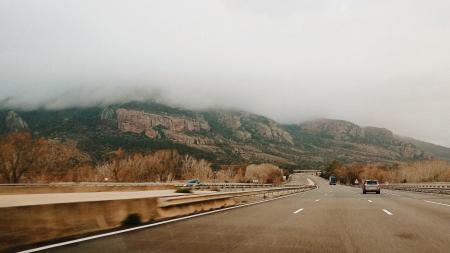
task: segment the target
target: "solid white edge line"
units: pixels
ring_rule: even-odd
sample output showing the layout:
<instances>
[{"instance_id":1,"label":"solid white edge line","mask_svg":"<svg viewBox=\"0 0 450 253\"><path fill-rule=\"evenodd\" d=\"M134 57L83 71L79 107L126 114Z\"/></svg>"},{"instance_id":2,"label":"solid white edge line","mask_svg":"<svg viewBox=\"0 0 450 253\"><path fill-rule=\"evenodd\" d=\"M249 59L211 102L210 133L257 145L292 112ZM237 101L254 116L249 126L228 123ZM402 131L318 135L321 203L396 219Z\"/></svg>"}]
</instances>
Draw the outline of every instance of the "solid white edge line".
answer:
<instances>
[{"instance_id":1,"label":"solid white edge line","mask_svg":"<svg viewBox=\"0 0 450 253\"><path fill-rule=\"evenodd\" d=\"M394 214L389 211L385 209L382 209L382 211L389 215L393 215Z\"/></svg>"},{"instance_id":2,"label":"solid white edge line","mask_svg":"<svg viewBox=\"0 0 450 253\"><path fill-rule=\"evenodd\" d=\"M299 209L292 213L296 214L304 210L305 209L301 208Z\"/></svg>"},{"instance_id":3,"label":"solid white edge line","mask_svg":"<svg viewBox=\"0 0 450 253\"><path fill-rule=\"evenodd\" d=\"M450 208L450 204L448 204L436 202L425 200L425 202L436 204L445 206L449 206Z\"/></svg>"},{"instance_id":4,"label":"solid white edge line","mask_svg":"<svg viewBox=\"0 0 450 253\"><path fill-rule=\"evenodd\" d=\"M22 253L35 252L58 247L72 244L91 240L105 237L124 233L132 231L156 226L174 222L188 219L206 215L225 211L242 207L254 205L293 196L304 192L296 193L271 199L234 206L220 209L192 215L182 217L164 221L154 223L117 231L96 235L82 238L63 242L30 249L18 252L18 253Z\"/></svg>"}]
</instances>

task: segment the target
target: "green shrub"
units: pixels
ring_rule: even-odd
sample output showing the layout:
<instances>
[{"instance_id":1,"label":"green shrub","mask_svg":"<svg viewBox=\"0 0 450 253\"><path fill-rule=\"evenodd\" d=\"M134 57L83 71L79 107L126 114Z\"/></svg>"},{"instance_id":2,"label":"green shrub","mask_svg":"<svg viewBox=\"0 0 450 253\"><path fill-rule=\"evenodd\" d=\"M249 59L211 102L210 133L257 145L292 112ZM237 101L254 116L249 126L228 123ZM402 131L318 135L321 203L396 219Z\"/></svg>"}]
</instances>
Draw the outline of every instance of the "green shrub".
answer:
<instances>
[{"instance_id":1,"label":"green shrub","mask_svg":"<svg viewBox=\"0 0 450 253\"><path fill-rule=\"evenodd\" d=\"M190 187L180 187L174 192L179 193L192 193L192 188Z\"/></svg>"}]
</instances>

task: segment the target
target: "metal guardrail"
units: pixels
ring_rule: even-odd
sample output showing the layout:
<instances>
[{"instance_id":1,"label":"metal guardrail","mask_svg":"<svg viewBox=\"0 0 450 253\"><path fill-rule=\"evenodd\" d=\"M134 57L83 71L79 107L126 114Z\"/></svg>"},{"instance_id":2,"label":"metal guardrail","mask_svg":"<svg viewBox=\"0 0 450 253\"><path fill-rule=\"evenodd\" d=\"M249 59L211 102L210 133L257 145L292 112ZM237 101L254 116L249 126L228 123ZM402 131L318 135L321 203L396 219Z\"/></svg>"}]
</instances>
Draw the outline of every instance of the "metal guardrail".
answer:
<instances>
[{"instance_id":1,"label":"metal guardrail","mask_svg":"<svg viewBox=\"0 0 450 253\"><path fill-rule=\"evenodd\" d=\"M190 204L198 202L202 202L222 199L237 198L261 195L264 199L268 195L276 196L291 194L305 191L317 188L315 185L301 185L303 186L291 187L276 187L265 189L250 190L246 191L238 192L226 192L206 194L197 195L181 196L163 198L160 200L159 207L169 207L179 205Z\"/></svg>"},{"instance_id":2,"label":"metal guardrail","mask_svg":"<svg viewBox=\"0 0 450 253\"><path fill-rule=\"evenodd\" d=\"M243 183L201 183L203 184L196 185L191 188L196 189L208 189L212 188L229 189L239 189L258 188L268 188L273 187L276 185L268 184L263 184ZM183 184L179 184L175 186L178 187L185 187L185 185Z\"/></svg>"},{"instance_id":3,"label":"metal guardrail","mask_svg":"<svg viewBox=\"0 0 450 253\"><path fill-rule=\"evenodd\" d=\"M185 184L178 182L154 183L130 183L108 182L82 182L78 183L72 182L65 183L40 183L26 184L22 183L18 184L0 184L0 187L62 187L85 186L91 186L89 187L97 186L106 187L129 186L152 186L165 185L178 186L182 186ZM214 186L222 188L258 188L275 187L271 184L244 183L203 183L197 186L202 187L212 187Z\"/></svg>"},{"instance_id":4,"label":"metal guardrail","mask_svg":"<svg viewBox=\"0 0 450 253\"><path fill-rule=\"evenodd\" d=\"M63 182L61 183L32 183L28 184L24 183L14 184L0 184L0 187L63 187L84 186L104 186L108 187L125 186L150 186L167 185L171 185L175 186L179 183L170 183L172 182L166 183L130 183L108 182L81 182L77 183L73 182Z\"/></svg>"},{"instance_id":5,"label":"metal guardrail","mask_svg":"<svg viewBox=\"0 0 450 253\"><path fill-rule=\"evenodd\" d=\"M450 183L442 183L438 182L440 183L415 183L393 184L385 184L381 185L383 189L401 190L408 191L423 192L428 193L449 194L450 194Z\"/></svg>"}]
</instances>

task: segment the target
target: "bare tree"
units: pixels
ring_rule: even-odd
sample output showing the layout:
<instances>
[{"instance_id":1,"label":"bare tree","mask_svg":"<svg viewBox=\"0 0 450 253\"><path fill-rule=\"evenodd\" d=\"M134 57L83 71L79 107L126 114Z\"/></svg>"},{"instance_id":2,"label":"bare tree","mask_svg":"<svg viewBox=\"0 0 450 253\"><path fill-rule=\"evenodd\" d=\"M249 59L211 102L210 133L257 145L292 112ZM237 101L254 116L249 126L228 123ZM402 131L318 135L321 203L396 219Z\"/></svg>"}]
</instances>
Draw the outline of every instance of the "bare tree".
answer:
<instances>
[{"instance_id":1,"label":"bare tree","mask_svg":"<svg viewBox=\"0 0 450 253\"><path fill-rule=\"evenodd\" d=\"M158 178L159 182L171 181L175 179L180 177L182 164L182 158L177 151L173 150L162 150L154 153L154 155L158 162L154 168Z\"/></svg>"},{"instance_id":2,"label":"bare tree","mask_svg":"<svg viewBox=\"0 0 450 253\"><path fill-rule=\"evenodd\" d=\"M48 157L49 151L47 141L41 138L33 138L31 134L27 132L19 132L17 133L12 133L5 136L0 139L0 173L3 180L9 183L16 183L20 182L26 173L31 171L40 169L41 165L43 165Z\"/></svg>"},{"instance_id":3,"label":"bare tree","mask_svg":"<svg viewBox=\"0 0 450 253\"><path fill-rule=\"evenodd\" d=\"M280 184L282 181L283 174L282 170L278 167L274 165L270 164L265 164L257 165L253 164L248 166L247 165L245 176L246 179L250 181L257 181L260 183L265 183Z\"/></svg>"},{"instance_id":4,"label":"bare tree","mask_svg":"<svg viewBox=\"0 0 450 253\"><path fill-rule=\"evenodd\" d=\"M211 168L211 164L208 162L202 159L203 160L198 160L190 156L186 155L185 155L182 162L182 178L185 179L198 179L203 181L207 181L213 177L213 172Z\"/></svg>"},{"instance_id":5,"label":"bare tree","mask_svg":"<svg viewBox=\"0 0 450 253\"><path fill-rule=\"evenodd\" d=\"M216 179L220 181L221 182L241 182L239 183L245 182L245 172L246 168L242 166L222 166L216 174Z\"/></svg>"},{"instance_id":6,"label":"bare tree","mask_svg":"<svg viewBox=\"0 0 450 253\"><path fill-rule=\"evenodd\" d=\"M115 181L156 181L163 182L170 181L177 177L178 179L180 177L182 164L182 158L175 150L163 150L150 154L144 155L140 154L136 154L132 156L126 156L122 149L120 149L112 153L113 160L98 166L98 170L102 177L109 177Z\"/></svg>"}]
</instances>

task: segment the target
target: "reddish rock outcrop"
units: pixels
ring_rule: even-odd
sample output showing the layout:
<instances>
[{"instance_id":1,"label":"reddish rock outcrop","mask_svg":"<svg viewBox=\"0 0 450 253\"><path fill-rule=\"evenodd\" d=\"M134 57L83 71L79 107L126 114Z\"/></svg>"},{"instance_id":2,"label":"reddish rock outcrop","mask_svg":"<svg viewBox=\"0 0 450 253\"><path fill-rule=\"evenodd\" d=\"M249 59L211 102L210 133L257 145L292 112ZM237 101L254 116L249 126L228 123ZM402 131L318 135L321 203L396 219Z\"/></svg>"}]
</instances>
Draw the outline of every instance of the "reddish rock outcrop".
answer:
<instances>
[{"instance_id":1,"label":"reddish rock outcrop","mask_svg":"<svg viewBox=\"0 0 450 253\"><path fill-rule=\"evenodd\" d=\"M125 132L142 133L157 126L161 126L169 130L177 132L184 131L195 131L208 130L210 129L209 125L206 121L194 119L184 118L147 113L142 111L130 110L125 109L121 108L116 111L118 126L120 130Z\"/></svg>"},{"instance_id":2,"label":"reddish rock outcrop","mask_svg":"<svg viewBox=\"0 0 450 253\"><path fill-rule=\"evenodd\" d=\"M153 128L159 126L164 128L163 133L167 138L179 143L203 145L213 143L213 141L207 138L191 136L181 133L185 131L194 132L204 130L211 130L207 121L190 118L177 118L179 117L161 115L148 113L141 111L122 109L116 110L118 127L122 132L143 133L148 137L152 139L160 137L160 133Z\"/></svg>"},{"instance_id":3,"label":"reddish rock outcrop","mask_svg":"<svg viewBox=\"0 0 450 253\"><path fill-rule=\"evenodd\" d=\"M145 130L144 134L148 137L152 139L154 139L158 137L159 135L157 131L153 129L149 129Z\"/></svg>"},{"instance_id":4,"label":"reddish rock outcrop","mask_svg":"<svg viewBox=\"0 0 450 253\"><path fill-rule=\"evenodd\" d=\"M260 135L268 139L284 142L293 143L293 139L291 135L289 133L277 126L277 124L270 122L266 124L259 122L256 125L256 129Z\"/></svg>"}]
</instances>

